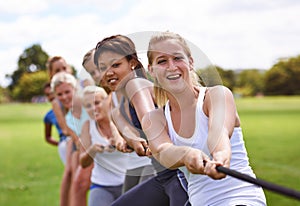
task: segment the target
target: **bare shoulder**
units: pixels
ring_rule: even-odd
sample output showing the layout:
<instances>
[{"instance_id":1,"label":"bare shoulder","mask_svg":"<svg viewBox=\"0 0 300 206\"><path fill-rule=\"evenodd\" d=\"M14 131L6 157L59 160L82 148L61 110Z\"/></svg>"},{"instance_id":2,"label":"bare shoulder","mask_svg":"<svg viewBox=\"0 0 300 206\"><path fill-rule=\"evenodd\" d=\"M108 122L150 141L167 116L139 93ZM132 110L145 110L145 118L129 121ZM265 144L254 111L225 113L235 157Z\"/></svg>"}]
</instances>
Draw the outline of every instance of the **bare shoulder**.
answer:
<instances>
[{"instance_id":1,"label":"bare shoulder","mask_svg":"<svg viewBox=\"0 0 300 206\"><path fill-rule=\"evenodd\" d=\"M232 94L231 90L225 86L221 85L215 85L217 86L207 87L206 93L209 94L225 94L227 95L230 94L228 95Z\"/></svg>"},{"instance_id":2,"label":"bare shoulder","mask_svg":"<svg viewBox=\"0 0 300 206\"><path fill-rule=\"evenodd\" d=\"M129 97L131 97L138 92L145 91L144 89L148 89L146 91L148 90L151 91L153 86L153 83L147 79L143 78L135 78L128 81L125 88L126 88L126 92Z\"/></svg>"},{"instance_id":3,"label":"bare shoulder","mask_svg":"<svg viewBox=\"0 0 300 206\"><path fill-rule=\"evenodd\" d=\"M222 85L216 85L218 86L208 87L207 88L205 96L205 102L208 102L212 100L213 98L214 100L229 99L227 98L233 99L233 95L231 90L228 88Z\"/></svg>"},{"instance_id":4,"label":"bare shoulder","mask_svg":"<svg viewBox=\"0 0 300 206\"><path fill-rule=\"evenodd\" d=\"M209 112L207 111L213 106L211 105L216 105L225 104L225 102L229 103L230 101L230 104L234 102L234 100L233 95L230 89L222 85L216 85L218 86L208 87L207 88L204 100L203 107L204 113L208 115Z\"/></svg>"}]
</instances>

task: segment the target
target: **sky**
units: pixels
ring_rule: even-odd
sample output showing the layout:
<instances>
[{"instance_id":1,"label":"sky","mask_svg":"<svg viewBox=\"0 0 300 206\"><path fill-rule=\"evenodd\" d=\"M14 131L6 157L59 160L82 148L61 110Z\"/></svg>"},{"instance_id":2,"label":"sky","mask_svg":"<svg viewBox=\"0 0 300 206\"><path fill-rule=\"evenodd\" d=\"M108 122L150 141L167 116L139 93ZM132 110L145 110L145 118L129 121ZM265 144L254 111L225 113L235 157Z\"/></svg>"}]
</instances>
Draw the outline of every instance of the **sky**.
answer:
<instances>
[{"instance_id":1,"label":"sky","mask_svg":"<svg viewBox=\"0 0 300 206\"><path fill-rule=\"evenodd\" d=\"M264 69L269 69L281 58L287 58L300 55L300 1L296 0L204 0L186 0L182 1L170 0L74 0L12 0L6 1L0 0L0 85L6 87L10 82L4 77L17 69L17 62L19 57L25 49L30 47L34 44L40 44L43 50L51 56L58 55L63 56L69 64L73 65L79 73L84 72L81 64L84 54L104 38L116 34L131 35L151 31L171 31L179 34L193 44L206 55L212 64L217 65L225 69L247 69L251 68Z\"/></svg>"}]
</instances>

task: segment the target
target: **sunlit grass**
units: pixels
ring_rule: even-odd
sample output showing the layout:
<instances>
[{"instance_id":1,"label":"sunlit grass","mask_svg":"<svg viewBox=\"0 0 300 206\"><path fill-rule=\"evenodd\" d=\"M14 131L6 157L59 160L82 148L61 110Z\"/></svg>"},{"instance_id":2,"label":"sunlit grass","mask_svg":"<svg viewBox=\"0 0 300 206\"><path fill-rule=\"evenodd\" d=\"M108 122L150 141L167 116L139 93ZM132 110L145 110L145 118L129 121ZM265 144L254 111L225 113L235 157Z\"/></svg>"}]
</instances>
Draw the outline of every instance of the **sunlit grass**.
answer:
<instances>
[{"instance_id":1,"label":"sunlit grass","mask_svg":"<svg viewBox=\"0 0 300 206\"><path fill-rule=\"evenodd\" d=\"M0 105L0 155L1 159L0 164L0 205L11 206L19 205L26 206L39 205L48 206L54 206L59 204L59 190L63 167L58 156L57 148L46 144L43 138L43 126L42 119L47 110L51 108L49 104L11 104L9 105ZM300 142L299 138L300 130L300 97L268 97L266 98L244 98L236 99L237 107L240 115L245 141L249 156L251 165L258 177L265 180L300 191ZM267 197L268 205L300 205L300 202L273 192L265 191Z\"/></svg>"}]
</instances>

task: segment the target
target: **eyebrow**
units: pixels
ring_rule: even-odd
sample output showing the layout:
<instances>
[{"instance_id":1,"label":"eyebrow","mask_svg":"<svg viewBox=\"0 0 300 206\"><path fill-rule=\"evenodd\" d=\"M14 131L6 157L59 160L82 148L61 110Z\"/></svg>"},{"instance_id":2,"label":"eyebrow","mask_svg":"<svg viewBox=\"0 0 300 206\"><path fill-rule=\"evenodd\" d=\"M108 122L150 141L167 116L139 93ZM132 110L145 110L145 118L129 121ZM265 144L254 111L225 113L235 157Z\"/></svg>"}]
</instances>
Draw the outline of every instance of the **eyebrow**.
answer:
<instances>
[{"instance_id":1,"label":"eyebrow","mask_svg":"<svg viewBox=\"0 0 300 206\"><path fill-rule=\"evenodd\" d=\"M159 56L169 55L173 56L178 55L182 55L185 53L179 52L168 53L164 52L159 52L162 54Z\"/></svg>"},{"instance_id":2,"label":"eyebrow","mask_svg":"<svg viewBox=\"0 0 300 206\"><path fill-rule=\"evenodd\" d=\"M116 62L121 60L126 57L121 57L123 58L115 58L111 59L108 63L111 65ZM104 63L100 62L99 61L99 65L102 65L100 64L105 65Z\"/></svg>"}]
</instances>

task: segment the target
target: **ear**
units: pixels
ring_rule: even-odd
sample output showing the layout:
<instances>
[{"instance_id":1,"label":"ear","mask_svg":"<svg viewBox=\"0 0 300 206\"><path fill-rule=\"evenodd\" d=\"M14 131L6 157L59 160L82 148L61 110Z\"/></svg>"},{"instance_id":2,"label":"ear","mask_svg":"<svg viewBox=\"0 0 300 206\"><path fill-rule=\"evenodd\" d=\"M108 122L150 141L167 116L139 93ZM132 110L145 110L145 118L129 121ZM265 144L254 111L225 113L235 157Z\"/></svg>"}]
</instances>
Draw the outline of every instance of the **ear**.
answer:
<instances>
[{"instance_id":1,"label":"ear","mask_svg":"<svg viewBox=\"0 0 300 206\"><path fill-rule=\"evenodd\" d=\"M130 59L129 65L130 63L130 67L133 71L134 70L137 64L136 63L133 59L131 61Z\"/></svg>"},{"instance_id":2,"label":"ear","mask_svg":"<svg viewBox=\"0 0 300 206\"><path fill-rule=\"evenodd\" d=\"M148 71L151 76L154 77L154 73L153 68L149 63L148 66Z\"/></svg>"},{"instance_id":3,"label":"ear","mask_svg":"<svg viewBox=\"0 0 300 206\"><path fill-rule=\"evenodd\" d=\"M190 71L193 70L194 70L194 61L192 57L189 57L189 63Z\"/></svg>"}]
</instances>

